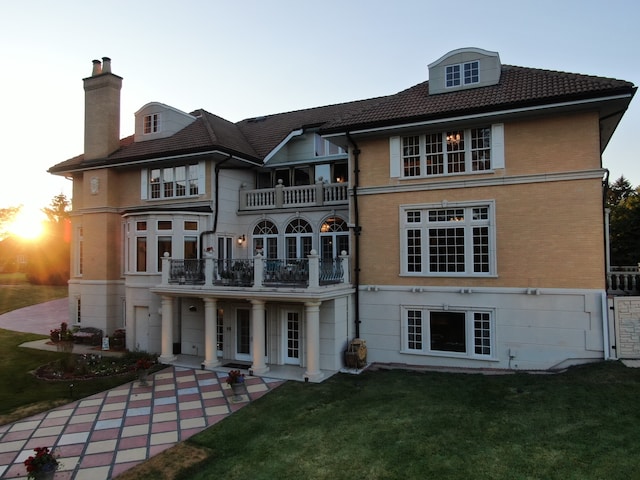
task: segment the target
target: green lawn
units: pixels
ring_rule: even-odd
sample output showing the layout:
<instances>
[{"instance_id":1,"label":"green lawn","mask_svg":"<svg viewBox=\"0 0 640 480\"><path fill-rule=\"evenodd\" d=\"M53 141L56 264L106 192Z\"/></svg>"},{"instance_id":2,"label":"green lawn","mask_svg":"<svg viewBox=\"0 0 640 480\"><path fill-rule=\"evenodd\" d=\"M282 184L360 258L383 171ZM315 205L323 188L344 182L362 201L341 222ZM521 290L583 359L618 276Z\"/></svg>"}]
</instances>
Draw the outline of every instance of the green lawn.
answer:
<instances>
[{"instance_id":1,"label":"green lawn","mask_svg":"<svg viewBox=\"0 0 640 480\"><path fill-rule=\"evenodd\" d=\"M24 274L20 273L13 273L11 274L0 274L0 314L5 313L20 308L60 298L65 298L68 294L68 287L64 286L54 286L32 285L27 282Z\"/></svg>"},{"instance_id":2,"label":"green lawn","mask_svg":"<svg viewBox=\"0 0 640 480\"><path fill-rule=\"evenodd\" d=\"M208 456L204 461L182 470L175 478L182 479L382 479L621 479L640 478L640 371L613 362L574 368L558 375L521 374L489 376L470 374L394 371L370 371L359 376L337 375L321 384L290 382L189 440L188 444L206 449ZM135 475L135 468L126 479L162 478L161 454L154 469Z\"/></svg>"},{"instance_id":3,"label":"green lawn","mask_svg":"<svg viewBox=\"0 0 640 480\"><path fill-rule=\"evenodd\" d=\"M78 381L47 381L36 378L31 372L43 365L72 354L45 351L22 347L18 346L25 342L46 338L40 335L16 332L0 329L0 425L49 409L53 407L109 389L135 379L135 374Z\"/></svg>"}]
</instances>

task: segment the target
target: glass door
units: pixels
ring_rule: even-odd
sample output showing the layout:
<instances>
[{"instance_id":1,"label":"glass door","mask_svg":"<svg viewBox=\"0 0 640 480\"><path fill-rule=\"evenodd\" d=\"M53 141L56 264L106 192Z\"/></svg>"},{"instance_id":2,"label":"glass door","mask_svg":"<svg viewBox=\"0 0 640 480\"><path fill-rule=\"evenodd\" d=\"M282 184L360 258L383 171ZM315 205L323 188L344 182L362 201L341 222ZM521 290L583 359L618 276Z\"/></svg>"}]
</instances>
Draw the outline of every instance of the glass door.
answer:
<instances>
[{"instance_id":1,"label":"glass door","mask_svg":"<svg viewBox=\"0 0 640 480\"><path fill-rule=\"evenodd\" d=\"M284 349L284 364L300 365L301 343L301 325L299 312L291 311L287 311L285 314L285 319L284 338L285 342Z\"/></svg>"},{"instance_id":2,"label":"glass door","mask_svg":"<svg viewBox=\"0 0 640 480\"><path fill-rule=\"evenodd\" d=\"M235 358L238 360L250 361L252 359L251 354L251 347L250 310L246 309L238 309L236 312L236 347Z\"/></svg>"}]
</instances>

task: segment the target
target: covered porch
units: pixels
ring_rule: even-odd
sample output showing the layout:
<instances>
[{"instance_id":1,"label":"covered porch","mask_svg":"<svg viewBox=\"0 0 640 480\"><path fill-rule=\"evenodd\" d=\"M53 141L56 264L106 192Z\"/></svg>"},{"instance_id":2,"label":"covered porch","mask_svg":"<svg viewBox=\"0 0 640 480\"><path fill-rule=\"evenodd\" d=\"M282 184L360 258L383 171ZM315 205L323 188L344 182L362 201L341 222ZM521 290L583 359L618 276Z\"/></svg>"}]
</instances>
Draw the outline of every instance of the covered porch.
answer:
<instances>
[{"instance_id":1,"label":"covered porch","mask_svg":"<svg viewBox=\"0 0 640 480\"><path fill-rule=\"evenodd\" d=\"M347 327L350 322L348 304L353 294L353 288L345 283L316 288L280 289L274 288L258 291L254 288L205 288L195 291L187 285L158 286L153 291L161 296L161 354L159 358L162 363L224 372L233 369L239 369L250 375L278 379L293 380L318 383L329 377L341 368L342 353L348 340Z\"/></svg>"}]
</instances>

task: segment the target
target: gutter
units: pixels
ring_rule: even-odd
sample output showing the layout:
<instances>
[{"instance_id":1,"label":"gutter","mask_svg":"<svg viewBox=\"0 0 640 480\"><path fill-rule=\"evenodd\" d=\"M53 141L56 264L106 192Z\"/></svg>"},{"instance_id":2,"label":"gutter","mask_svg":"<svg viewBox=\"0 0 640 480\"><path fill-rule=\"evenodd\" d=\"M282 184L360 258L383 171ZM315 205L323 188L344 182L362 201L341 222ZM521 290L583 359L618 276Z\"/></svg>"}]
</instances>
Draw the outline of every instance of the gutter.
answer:
<instances>
[{"instance_id":1,"label":"gutter","mask_svg":"<svg viewBox=\"0 0 640 480\"><path fill-rule=\"evenodd\" d=\"M359 177L359 160L360 150L355 142L348 132L346 134L347 139L353 148L354 164L354 174L352 187L353 195L353 203L354 235L355 239L354 252L354 274L355 296L355 338L360 338L360 298L359 294L360 278L360 241L361 227L359 223L358 191Z\"/></svg>"},{"instance_id":2,"label":"gutter","mask_svg":"<svg viewBox=\"0 0 640 480\"><path fill-rule=\"evenodd\" d=\"M602 302L603 332L603 340L604 360L608 360L611 358L610 354L611 350L609 334L609 314L608 305L607 282L607 273L609 272L610 264L610 242L609 219L609 210L607 207L607 195L609 188L609 177L610 173L608 169L605 169L605 177L603 180L603 216L604 224L603 233L604 237L605 259L605 290L602 296L601 304Z\"/></svg>"}]
</instances>

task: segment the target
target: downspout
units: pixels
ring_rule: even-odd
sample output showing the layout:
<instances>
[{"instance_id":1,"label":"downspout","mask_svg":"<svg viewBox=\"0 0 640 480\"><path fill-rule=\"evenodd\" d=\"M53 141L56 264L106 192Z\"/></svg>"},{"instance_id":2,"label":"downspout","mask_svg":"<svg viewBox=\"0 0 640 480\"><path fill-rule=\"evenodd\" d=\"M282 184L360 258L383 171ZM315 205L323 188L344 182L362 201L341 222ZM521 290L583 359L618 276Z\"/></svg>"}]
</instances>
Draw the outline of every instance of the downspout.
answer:
<instances>
[{"instance_id":1,"label":"downspout","mask_svg":"<svg viewBox=\"0 0 640 480\"><path fill-rule=\"evenodd\" d=\"M214 217L214 221L213 225L212 230L209 230L201 232L200 235L201 257L203 257L204 252L203 247L204 249L203 239L205 235L215 234L217 230L218 217L219 193L219 172L221 168L221 165L228 161L233 157L230 154L229 157L219 162L215 166L215 196Z\"/></svg>"},{"instance_id":2,"label":"downspout","mask_svg":"<svg viewBox=\"0 0 640 480\"><path fill-rule=\"evenodd\" d=\"M359 158L360 150L348 131L346 135L348 142L353 146L354 170L354 175L352 184L353 198L354 241L355 239L354 250L354 274L355 296L355 338L360 338L360 298L359 294L360 278L360 241L361 227L359 223L358 191L359 177Z\"/></svg>"},{"instance_id":3,"label":"downspout","mask_svg":"<svg viewBox=\"0 0 640 480\"><path fill-rule=\"evenodd\" d=\"M610 267L610 242L609 219L609 210L607 207L607 201L609 185L609 177L610 173L608 169L605 169L606 173L605 178L603 181L603 209L604 225L605 265L605 291L602 295L603 336L603 340L604 360L608 360L611 358L610 354L611 350L609 334L609 314L607 288L607 277Z\"/></svg>"}]
</instances>

